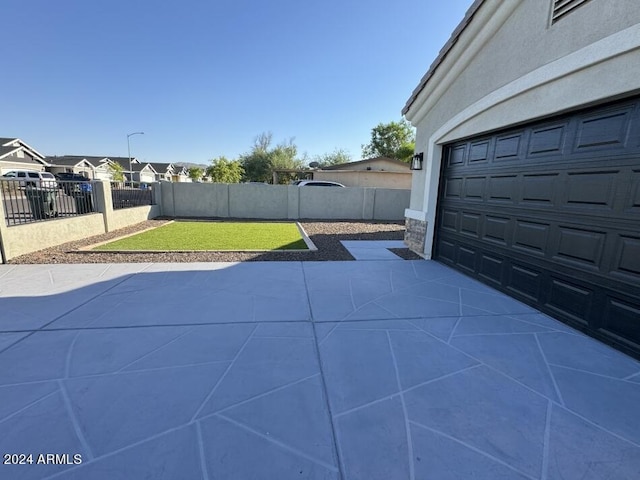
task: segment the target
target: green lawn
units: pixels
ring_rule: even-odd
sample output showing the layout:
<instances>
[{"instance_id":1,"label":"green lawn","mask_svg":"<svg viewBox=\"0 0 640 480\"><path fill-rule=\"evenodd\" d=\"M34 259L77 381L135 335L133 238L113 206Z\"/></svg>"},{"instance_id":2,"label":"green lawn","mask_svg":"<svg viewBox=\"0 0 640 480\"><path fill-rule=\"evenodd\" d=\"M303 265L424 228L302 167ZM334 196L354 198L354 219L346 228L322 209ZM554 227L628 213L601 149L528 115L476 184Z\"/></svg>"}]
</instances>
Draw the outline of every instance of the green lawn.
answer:
<instances>
[{"instance_id":1,"label":"green lawn","mask_svg":"<svg viewBox=\"0 0 640 480\"><path fill-rule=\"evenodd\" d=\"M206 250L220 251L241 250L276 250L297 249L306 250L307 247L295 223L263 222L199 222L180 221L96 247L94 250L129 250L146 251L150 250L161 251L195 250L199 251Z\"/></svg>"}]
</instances>

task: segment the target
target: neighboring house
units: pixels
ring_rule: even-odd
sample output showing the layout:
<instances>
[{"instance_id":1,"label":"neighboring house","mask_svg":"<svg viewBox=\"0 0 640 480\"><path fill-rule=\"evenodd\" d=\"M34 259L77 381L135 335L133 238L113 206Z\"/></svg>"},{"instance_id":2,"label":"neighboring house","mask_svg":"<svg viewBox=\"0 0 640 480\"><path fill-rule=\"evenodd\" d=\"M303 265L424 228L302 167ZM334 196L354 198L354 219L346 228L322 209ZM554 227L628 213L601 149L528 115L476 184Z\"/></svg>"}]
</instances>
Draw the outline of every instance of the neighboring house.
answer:
<instances>
[{"instance_id":1,"label":"neighboring house","mask_svg":"<svg viewBox=\"0 0 640 480\"><path fill-rule=\"evenodd\" d=\"M407 102L402 113L417 128L416 153L424 155L423 170L414 171L410 207L406 212L406 242L425 257L439 260L622 349L640 355L640 95L640 2L633 0L532 0L510 1L476 0Z\"/></svg>"},{"instance_id":2,"label":"neighboring house","mask_svg":"<svg viewBox=\"0 0 640 480\"><path fill-rule=\"evenodd\" d=\"M55 175L59 173L76 173L81 174L90 179L95 179L96 177L94 166L85 157L75 156L49 156L44 158L49 164L47 170Z\"/></svg>"},{"instance_id":3,"label":"neighboring house","mask_svg":"<svg viewBox=\"0 0 640 480\"><path fill-rule=\"evenodd\" d=\"M43 171L48 164L43 155L18 138L0 138L0 175L12 170L24 169Z\"/></svg>"},{"instance_id":4,"label":"neighboring house","mask_svg":"<svg viewBox=\"0 0 640 480\"><path fill-rule=\"evenodd\" d=\"M322 168L313 172L313 179L338 182L349 187L372 187L398 189L410 189L412 176L409 165L406 163L398 160L384 157L375 158L335 165Z\"/></svg>"},{"instance_id":5,"label":"neighboring house","mask_svg":"<svg viewBox=\"0 0 640 480\"><path fill-rule=\"evenodd\" d=\"M174 167L172 163L149 162L150 164L157 173L155 181L172 181L172 176L174 171Z\"/></svg>"},{"instance_id":6,"label":"neighboring house","mask_svg":"<svg viewBox=\"0 0 640 480\"><path fill-rule=\"evenodd\" d=\"M134 167L135 164L141 164L135 157L128 158L130 157L117 157L109 156L109 160L121 166L125 177L125 181L136 181L136 170ZM131 160L131 168L133 171L132 173L129 169L129 163ZM138 172L140 171L138 168Z\"/></svg>"},{"instance_id":7,"label":"neighboring house","mask_svg":"<svg viewBox=\"0 0 640 480\"><path fill-rule=\"evenodd\" d=\"M97 156L87 156L82 158L86 160L93 166L94 170L94 178L97 180L112 180L113 174L111 166L115 164L111 159L107 157Z\"/></svg>"},{"instance_id":8,"label":"neighboring house","mask_svg":"<svg viewBox=\"0 0 640 480\"><path fill-rule=\"evenodd\" d=\"M132 177L134 182L149 183L155 182L158 174L151 164L147 163L132 163L133 176Z\"/></svg>"},{"instance_id":9,"label":"neighboring house","mask_svg":"<svg viewBox=\"0 0 640 480\"><path fill-rule=\"evenodd\" d=\"M172 182L190 182L192 181L188 174L188 170L185 166L174 164L172 164L173 169L172 174Z\"/></svg>"}]
</instances>

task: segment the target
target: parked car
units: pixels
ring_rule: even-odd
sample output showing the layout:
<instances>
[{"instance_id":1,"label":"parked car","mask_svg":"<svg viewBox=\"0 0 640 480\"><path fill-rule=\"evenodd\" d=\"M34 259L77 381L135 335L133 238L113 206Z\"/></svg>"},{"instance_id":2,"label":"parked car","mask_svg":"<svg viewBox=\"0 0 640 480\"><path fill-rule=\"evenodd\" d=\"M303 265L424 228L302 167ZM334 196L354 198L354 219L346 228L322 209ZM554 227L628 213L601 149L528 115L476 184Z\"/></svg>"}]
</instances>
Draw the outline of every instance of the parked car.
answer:
<instances>
[{"instance_id":1,"label":"parked car","mask_svg":"<svg viewBox=\"0 0 640 480\"><path fill-rule=\"evenodd\" d=\"M63 172L55 174L55 176L58 180L65 181L89 181L89 180L85 175L71 172Z\"/></svg>"},{"instance_id":2,"label":"parked car","mask_svg":"<svg viewBox=\"0 0 640 480\"><path fill-rule=\"evenodd\" d=\"M337 182L326 181L304 180L299 180L293 183L299 187L306 186L310 186L333 187L340 187L345 188L345 186Z\"/></svg>"},{"instance_id":3,"label":"parked car","mask_svg":"<svg viewBox=\"0 0 640 480\"><path fill-rule=\"evenodd\" d=\"M49 172L45 172L34 170L13 170L6 172L3 176L4 179L19 180L19 186L24 187L33 187L41 189L48 189L59 188L55 176Z\"/></svg>"},{"instance_id":4,"label":"parked car","mask_svg":"<svg viewBox=\"0 0 640 480\"><path fill-rule=\"evenodd\" d=\"M69 172L63 172L55 175L55 176L60 182L59 186L67 195L71 195L79 193L88 193L92 191L92 186L88 178L81 174Z\"/></svg>"}]
</instances>

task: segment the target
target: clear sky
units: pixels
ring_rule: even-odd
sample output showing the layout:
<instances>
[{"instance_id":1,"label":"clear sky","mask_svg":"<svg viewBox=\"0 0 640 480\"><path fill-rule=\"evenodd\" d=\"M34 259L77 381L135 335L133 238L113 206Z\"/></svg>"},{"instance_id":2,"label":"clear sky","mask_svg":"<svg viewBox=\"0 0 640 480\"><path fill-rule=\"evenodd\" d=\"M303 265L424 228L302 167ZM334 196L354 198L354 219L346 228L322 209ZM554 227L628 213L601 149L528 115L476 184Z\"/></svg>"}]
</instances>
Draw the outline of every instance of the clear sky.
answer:
<instances>
[{"instance_id":1,"label":"clear sky","mask_svg":"<svg viewBox=\"0 0 640 480\"><path fill-rule=\"evenodd\" d=\"M276 143L293 138L300 151L312 156L341 148L360 160L361 145L369 141L371 128L379 123L400 119L403 106L473 0L73 0L3 0L0 46L3 67L0 82L3 99L0 109L0 137L18 137L45 155L127 155L126 133L145 131L145 135L131 137L131 153L144 161L205 163L221 154L233 159L250 149L255 136L270 130Z\"/></svg>"}]
</instances>

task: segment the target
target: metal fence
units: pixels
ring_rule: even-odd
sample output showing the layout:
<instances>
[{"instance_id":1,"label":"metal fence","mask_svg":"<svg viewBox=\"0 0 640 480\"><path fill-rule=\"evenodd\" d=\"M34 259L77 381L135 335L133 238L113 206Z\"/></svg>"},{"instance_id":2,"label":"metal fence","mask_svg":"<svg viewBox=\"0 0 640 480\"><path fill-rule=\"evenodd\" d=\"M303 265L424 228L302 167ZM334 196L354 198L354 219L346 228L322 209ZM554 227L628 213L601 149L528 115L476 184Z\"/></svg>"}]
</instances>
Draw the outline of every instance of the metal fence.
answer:
<instances>
[{"instance_id":1,"label":"metal fence","mask_svg":"<svg viewBox=\"0 0 640 480\"><path fill-rule=\"evenodd\" d=\"M112 204L114 210L141 206L153 205L153 200L152 187L145 183L139 183L135 182L131 183L115 182L111 182Z\"/></svg>"},{"instance_id":2,"label":"metal fence","mask_svg":"<svg viewBox=\"0 0 640 480\"><path fill-rule=\"evenodd\" d=\"M65 218L88 214L95 212L95 200L91 183L78 181L52 181L40 180L27 184L23 181L12 179L0 179L0 198L4 205L6 225L11 226L49 220L57 218Z\"/></svg>"}]
</instances>

